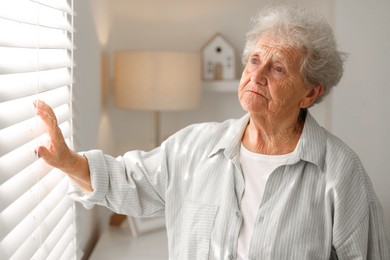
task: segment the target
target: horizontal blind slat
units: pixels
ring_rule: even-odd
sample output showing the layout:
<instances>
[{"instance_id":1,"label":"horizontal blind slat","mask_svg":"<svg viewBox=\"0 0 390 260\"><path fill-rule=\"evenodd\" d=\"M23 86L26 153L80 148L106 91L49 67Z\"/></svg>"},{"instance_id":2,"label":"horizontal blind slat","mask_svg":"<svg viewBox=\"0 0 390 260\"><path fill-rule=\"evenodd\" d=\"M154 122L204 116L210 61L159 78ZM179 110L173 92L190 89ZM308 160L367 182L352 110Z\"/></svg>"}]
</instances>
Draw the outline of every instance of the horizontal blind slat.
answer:
<instances>
[{"instance_id":1,"label":"horizontal blind slat","mask_svg":"<svg viewBox=\"0 0 390 260\"><path fill-rule=\"evenodd\" d=\"M29 215L20 222L2 241L3 244L9 247L8 254L10 254L17 259L30 259L33 254L37 251L41 243L39 236L46 237L48 230L43 229L43 226L48 225L56 225L54 224L50 224L61 218L68 210L73 208L72 202L66 195L68 184L66 178L62 178L58 183L57 186L52 186L52 189L45 187L46 191L40 190L42 196L44 196L40 204L35 207ZM50 177L53 173L46 175L45 179Z\"/></svg>"},{"instance_id":2,"label":"horizontal blind slat","mask_svg":"<svg viewBox=\"0 0 390 260\"><path fill-rule=\"evenodd\" d=\"M74 232L75 228L74 225L70 227L69 227L61 238L60 243L57 243L56 247L54 248L48 258L48 259L53 260L59 259L60 260L62 259L62 257L66 251L67 249L68 251L67 246L72 245L73 247L77 246L74 244L74 236L75 236ZM75 249L73 252L73 257L67 258L64 260L73 259L74 259L74 255Z\"/></svg>"},{"instance_id":3,"label":"horizontal blind slat","mask_svg":"<svg viewBox=\"0 0 390 260\"><path fill-rule=\"evenodd\" d=\"M25 24L14 21L9 20L0 18L0 46L7 47L34 48L47 48L51 49L55 48L60 49L72 49L72 44L70 40L65 31L61 30L43 27L36 25ZM12 37L8 36L12 33Z\"/></svg>"},{"instance_id":4,"label":"horizontal blind slat","mask_svg":"<svg viewBox=\"0 0 390 260\"><path fill-rule=\"evenodd\" d=\"M43 0L35 1L37 0L32 0L30 1L36 2L42 5L43 5L59 10L61 10L67 13L72 14L73 14L73 12L68 3L66 0Z\"/></svg>"},{"instance_id":5,"label":"horizontal blind slat","mask_svg":"<svg viewBox=\"0 0 390 260\"><path fill-rule=\"evenodd\" d=\"M1 244L7 247L7 255L12 255L26 240L40 224L43 220L41 217L46 214L43 207L39 206L42 201L40 196L45 197L51 192L45 187L39 188L37 183L30 191L33 194L25 194L9 208L0 213L1 222L0 227L2 231L0 235L1 240ZM62 193L58 199L51 203L59 203L68 188L63 185L58 185L64 177L59 175L54 177L53 174L49 174L42 179L42 183L52 185L51 187L57 188L56 193ZM29 204L22 204L23 202Z\"/></svg>"},{"instance_id":6,"label":"horizontal blind slat","mask_svg":"<svg viewBox=\"0 0 390 260\"><path fill-rule=\"evenodd\" d=\"M71 200L66 195L68 188L68 181L61 172L54 170L41 179L41 183L37 183L30 191L33 195L25 194L9 208L0 213L0 217L2 221L0 224L0 229L3 230L0 236L0 240L2 245L9 247L8 254L13 254L18 247L23 243L56 207L64 208L59 203L66 198L67 203L71 204ZM72 206L68 205L65 210Z\"/></svg>"},{"instance_id":7,"label":"horizontal blind slat","mask_svg":"<svg viewBox=\"0 0 390 260\"><path fill-rule=\"evenodd\" d=\"M73 65L71 58L66 50L60 49L38 49L18 48L0 47L0 74L8 74L15 73L32 72L40 70L47 70L71 67Z\"/></svg>"},{"instance_id":8,"label":"horizontal blind slat","mask_svg":"<svg viewBox=\"0 0 390 260\"><path fill-rule=\"evenodd\" d=\"M28 167L24 169L8 180L0 185L0 198L4 198L0 200L0 212L4 211L8 207L28 190L32 188L37 182L37 180L43 179L53 168L45 163L43 160L37 160Z\"/></svg>"},{"instance_id":9,"label":"horizontal blind slat","mask_svg":"<svg viewBox=\"0 0 390 260\"><path fill-rule=\"evenodd\" d=\"M0 172L2 173L0 176L0 185L8 180L21 171L28 167L32 164L37 160L37 155L35 154L35 150L38 145L47 145L47 136L41 136L36 139L24 145L5 155L0 158ZM64 131L63 134L66 139L69 146L70 141L69 136L70 138L70 133Z\"/></svg>"},{"instance_id":10,"label":"horizontal blind slat","mask_svg":"<svg viewBox=\"0 0 390 260\"><path fill-rule=\"evenodd\" d=\"M23 154L18 154L14 152L10 152L11 156L0 157L0 169L5 171L0 178L0 194L4 196L0 203L0 212L17 198L17 190L22 190L20 193L23 193L23 186L22 184L26 182L30 182L34 172L39 173L47 168L45 164L42 165L42 161L37 159L36 155L31 159L33 163L28 164L30 158L23 158ZM61 130L66 138L67 142L69 143L70 133L69 122L64 122L60 127ZM8 167L3 164L6 163L8 159L10 164ZM22 177L20 176L31 177L26 179L19 179ZM20 186L16 186L15 182L16 183L21 185ZM37 144L41 141L37 140ZM17 158L21 159L18 162ZM10 170L6 173L5 170Z\"/></svg>"},{"instance_id":11,"label":"horizontal blind slat","mask_svg":"<svg viewBox=\"0 0 390 260\"><path fill-rule=\"evenodd\" d=\"M73 226L73 229L68 229L67 233L63 236L63 240L59 245L59 246L55 248L60 250L58 250L60 253L61 249L61 248L65 248L65 250L62 250L62 255L58 257L56 256L58 255L53 255L53 257L50 256L49 260L50 259L55 260L53 259L66 260L75 259L76 245L74 239L75 234L74 233L75 228Z\"/></svg>"},{"instance_id":12,"label":"horizontal blind slat","mask_svg":"<svg viewBox=\"0 0 390 260\"><path fill-rule=\"evenodd\" d=\"M17 149L1 157L0 158L0 172L3 172L0 176L0 185L4 183L10 179L15 175L28 167L32 164L38 159L36 154L34 152L36 145L34 144L25 144Z\"/></svg>"},{"instance_id":13,"label":"horizontal blind slat","mask_svg":"<svg viewBox=\"0 0 390 260\"><path fill-rule=\"evenodd\" d=\"M25 242L21 244L19 248L15 252L12 256L12 258L17 259L33 259L34 254L42 247L42 242L49 236L51 232L62 218L70 225L73 220L72 207L72 203L69 198L62 194L62 200L58 201L57 204L51 205L46 215L40 216L41 223L39 225L31 234ZM45 259L43 254L39 259ZM40 213L46 211L46 209L40 211ZM44 254L44 251L39 252Z\"/></svg>"},{"instance_id":14,"label":"horizontal blind slat","mask_svg":"<svg viewBox=\"0 0 390 260\"><path fill-rule=\"evenodd\" d=\"M0 18L1 18L28 24L38 24L41 26L58 29L64 30L72 32L72 28L67 16L63 15L63 11L54 9L46 6L40 5L34 2L27 0L1 0L8 2L2 5L2 8L0 8ZM24 8L20 8L21 5Z\"/></svg>"},{"instance_id":15,"label":"horizontal blind slat","mask_svg":"<svg viewBox=\"0 0 390 260\"><path fill-rule=\"evenodd\" d=\"M0 157L23 145L33 140L38 136L42 135L45 131L45 127L43 121L37 118L32 118L11 126L4 129L0 130L0 143L2 144L0 148ZM70 110L68 104L65 104L54 109L54 112L57 118L57 121L60 125L69 120L70 120ZM71 128L69 123L63 127Z\"/></svg>"},{"instance_id":16,"label":"horizontal blind slat","mask_svg":"<svg viewBox=\"0 0 390 260\"><path fill-rule=\"evenodd\" d=\"M33 257L38 257L35 259L60 259L54 257L57 253L56 247L59 245L63 248L66 247L63 245L69 244L70 240L74 237L74 222L74 213L72 208L69 208L67 212L63 215L65 216L57 222L44 226L49 226L50 229L48 230L47 235L43 240L44 240L40 249ZM64 198L68 200L70 198Z\"/></svg>"},{"instance_id":17,"label":"horizontal blind slat","mask_svg":"<svg viewBox=\"0 0 390 260\"><path fill-rule=\"evenodd\" d=\"M51 70L12 74L6 74L0 75L0 102L7 101L24 97L34 95L37 93L37 88L41 93L43 92L64 86L70 85L72 82L68 68L60 68Z\"/></svg>"},{"instance_id":18,"label":"horizontal blind slat","mask_svg":"<svg viewBox=\"0 0 390 260\"><path fill-rule=\"evenodd\" d=\"M0 130L36 116L36 109L33 105L33 103L37 98L43 100L47 103L52 107L57 107L61 105L69 102L70 98L70 91L68 86L64 86L53 90L41 93L38 95L34 95L1 103L0 104Z\"/></svg>"}]
</instances>

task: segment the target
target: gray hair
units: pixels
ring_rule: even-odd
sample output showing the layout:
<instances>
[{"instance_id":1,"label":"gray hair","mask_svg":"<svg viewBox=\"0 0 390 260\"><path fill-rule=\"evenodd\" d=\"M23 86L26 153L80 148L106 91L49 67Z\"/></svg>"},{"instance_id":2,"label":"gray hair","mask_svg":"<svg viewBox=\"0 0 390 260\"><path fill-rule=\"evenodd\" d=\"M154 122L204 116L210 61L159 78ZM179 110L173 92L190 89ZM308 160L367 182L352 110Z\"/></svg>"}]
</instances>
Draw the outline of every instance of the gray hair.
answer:
<instances>
[{"instance_id":1,"label":"gray hair","mask_svg":"<svg viewBox=\"0 0 390 260\"><path fill-rule=\"evenodd\" d=\"M311 87L322 85L325 89L323 95L315 103L319 103L323 97L327 95L332 87L338 84L343 74L343 63L347 54L338 51L336 41L332 29L324 17L312 11L306 9L289 6L282 6L264 9L257 16L253 18L254 25L251 31L247 32L247 39L242 58L243 65L245 65L259 38L266 30L275 33L283 41L293 46L301 48L305 51L305 56L300 69L302 75L307 85Z\"/></svg>"}]
</instances>

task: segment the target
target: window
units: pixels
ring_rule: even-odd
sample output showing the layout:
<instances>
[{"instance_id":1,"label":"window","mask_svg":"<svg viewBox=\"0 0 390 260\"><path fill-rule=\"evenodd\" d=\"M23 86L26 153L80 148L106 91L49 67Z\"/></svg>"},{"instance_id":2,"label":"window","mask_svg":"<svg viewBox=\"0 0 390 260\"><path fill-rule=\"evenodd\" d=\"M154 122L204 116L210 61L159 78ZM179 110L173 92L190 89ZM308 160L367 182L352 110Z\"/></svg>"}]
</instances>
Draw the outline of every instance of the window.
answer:
<instances>
[{"instance_id":1,"label":"window","mask_svg":"<svg viewBox=\"0 0 390 260\"><path fill-rule=\"evenodd\" d=\"M47 136L33 105L33 100L41 99L53 107L64 135L71 148L73 143L72 112L73 52L73 0L0 0L0 7L0 259L76 259L75 226L75 214L74 203L66 196L68 183L64 174L46 165L34 152L36 147L47 142Z\"/></svg>"}]
</instances>

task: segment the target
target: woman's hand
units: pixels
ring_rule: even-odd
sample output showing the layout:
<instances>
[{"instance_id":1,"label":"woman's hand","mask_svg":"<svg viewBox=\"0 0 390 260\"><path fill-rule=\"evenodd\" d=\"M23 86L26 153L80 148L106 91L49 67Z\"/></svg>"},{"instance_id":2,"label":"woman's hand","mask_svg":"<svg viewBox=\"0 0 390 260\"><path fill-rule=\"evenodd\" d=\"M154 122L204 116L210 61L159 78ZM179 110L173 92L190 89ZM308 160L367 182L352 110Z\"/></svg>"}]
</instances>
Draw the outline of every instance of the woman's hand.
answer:
<instances>
[{"instance_id":1,"label":"woman's hand","mask_svg":"<svg viewBox=\"0 0 390 260\"><path fill-rule=\"evenodd\" d=\"M44 160L48 164L64 172L79 186L84 190L88 192L93 191L91 183L88 163L85 157L71 150L67 145L60 129L54 112L52 108L44 102L38 99L34 104L37 110L37 114L42 120L46 128L46 131L50 138L50 142L49 147L41 146L37 148L38 156Z\"/></svg>"},{"instance_id":2,"label":"woman's hand","mask_svg":"<svg viewBox=\"0 0 390 260\"><path fill-rule=\"evenodd\" d=\"M60 129L58 126L57 119L53 110L49 105L42 101L39 100L34 102L34 104L37 110L37 115L41 118L44 123L47 132L50 138L50 143L48 148L41 146L37 148L38 156L42 158L45 162L54 167L59 169L64 170L71 167L74 162L74 155L67 145Z\"/></svg>"}]
</instances>

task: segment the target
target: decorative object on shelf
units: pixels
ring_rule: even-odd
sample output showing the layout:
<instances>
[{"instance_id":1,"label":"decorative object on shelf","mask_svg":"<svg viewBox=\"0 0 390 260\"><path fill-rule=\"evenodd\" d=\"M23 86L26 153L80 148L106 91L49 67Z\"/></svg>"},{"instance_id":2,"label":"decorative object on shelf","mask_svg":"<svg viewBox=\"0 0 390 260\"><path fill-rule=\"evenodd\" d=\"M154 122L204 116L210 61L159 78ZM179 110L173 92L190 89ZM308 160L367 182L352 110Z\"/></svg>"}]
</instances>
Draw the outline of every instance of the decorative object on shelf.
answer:
<instances>
[{"instance_id":1,"label":"decorative object on shelf","mask_svg":"<svg viewBox=\"0 0 390 260\"><path fill-rule=\"evenodd\" d=\"M155 111L155 134L154 139L156 148L160 143L160 111L186 110L195 108L199 105L201 93L201 71L200 56L199 52L148 51L116 51L114 64L115 76L114 80L115 92L115 105L120 108Z\"/></svg>"},{"instance_id":2,"label":"decorative object on shelf","mask_svg":"<svg viewBox=\"0 0 390 260\"><path fill-rule=\"evenodd\" d=\"M234 48L221 34L217 33L202 49L202 60L203 80L231 80L236 79L236 52Z\"/></svg>"}]
</instances>

